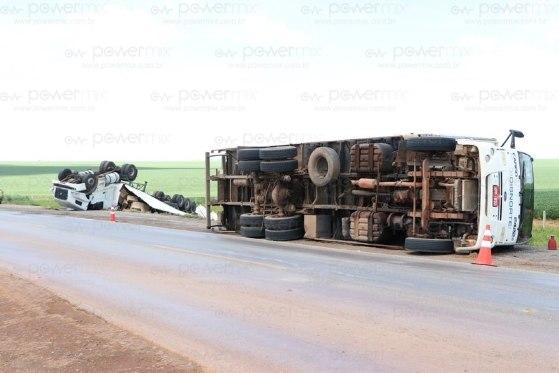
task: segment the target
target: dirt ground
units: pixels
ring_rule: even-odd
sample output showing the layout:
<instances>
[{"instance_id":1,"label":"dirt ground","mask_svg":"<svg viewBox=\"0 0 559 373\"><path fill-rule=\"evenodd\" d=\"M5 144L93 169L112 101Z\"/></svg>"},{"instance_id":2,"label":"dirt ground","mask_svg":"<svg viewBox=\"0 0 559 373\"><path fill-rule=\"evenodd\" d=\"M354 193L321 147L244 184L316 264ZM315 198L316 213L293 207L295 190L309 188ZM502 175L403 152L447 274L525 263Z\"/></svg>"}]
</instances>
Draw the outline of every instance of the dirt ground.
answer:
<instances>
[{"instance_id":1,"label":"dirt ground","mask_svg":"<svg viewBox=\"0 0 559 373\"><path fill-rule=\"evenodd\" d=\"M104 372L108 371L131 372L143 371L194 372L202 371L200 367L185 358L157 346L139 337L118 328L93 315L78 308L48 291L20 278L0 271L0 372L70 371L79 372Z\"/></svg>"},{"instance_id":2,"label":"dirt ground","mask_svg":"<svg viewBox=\"0 0 559 373\"><path fill-rule=\"evenodd\" d=\"M493 249L493 263L498 266L554 273L559 273L559 251L550 251L546 248L523 245L508 249ZM148 214L136 212L127 212L119 211L116 216L119 222L184 230L207 232L205 220L195 217L182 217L165 214ZM369 246L322 242L306 240L300 240L296 243L335 250L339 249L396 255L419 255L428 259L459 262L474 262L476 254L464 255L455 255L411 254L403 250L394 250ZM79 211L55 210L32 206L0 205L0 210L8 210L28 213L62 215L101 220L108 220L108 211ZM557 224L557 222L548 222L548 224Z\"/></svg>"}]
</instances>

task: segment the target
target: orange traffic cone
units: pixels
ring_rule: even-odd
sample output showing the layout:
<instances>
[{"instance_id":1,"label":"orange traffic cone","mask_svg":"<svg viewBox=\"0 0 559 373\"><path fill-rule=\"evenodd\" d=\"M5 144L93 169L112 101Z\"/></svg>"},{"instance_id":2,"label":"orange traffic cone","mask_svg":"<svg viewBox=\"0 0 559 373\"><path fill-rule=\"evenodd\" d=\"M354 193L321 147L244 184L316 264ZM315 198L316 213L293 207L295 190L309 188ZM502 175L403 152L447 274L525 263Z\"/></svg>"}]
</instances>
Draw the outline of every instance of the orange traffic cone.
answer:
<instances>
[{"instance_id":1,"label":"orange traffic cone","mask_svg":"<svg viewBox=\"0 0 559 373\"><path fill-rule=\"evenodd\" d=\"M490 225L486 225L483 240L474 264L479 265L483 265L492 266L492 257L491 250L492 236L491 229Z\"/></svg>"},{"instance_id":2,"label":"orange traffic cone","mask_svg":"<svg viewBox=\"0 0 559 373\"><path fill-rule=\"evenodd\" d=\"M116 213L114 207L111 207L109 213L109 221L114 223L115 221L116 223Z\"/></svg>"},{"instance_id":3,"label":"orange traffic cone","mask_svg":"<svg viewBox=\"0 0 559 373\"><path fill-rule=\"evenodd\" d=\"M548 250L557 250L557 244L556 239L554 235L552 235L549 237L548 244Z\"/></svg>"}]
</instances>

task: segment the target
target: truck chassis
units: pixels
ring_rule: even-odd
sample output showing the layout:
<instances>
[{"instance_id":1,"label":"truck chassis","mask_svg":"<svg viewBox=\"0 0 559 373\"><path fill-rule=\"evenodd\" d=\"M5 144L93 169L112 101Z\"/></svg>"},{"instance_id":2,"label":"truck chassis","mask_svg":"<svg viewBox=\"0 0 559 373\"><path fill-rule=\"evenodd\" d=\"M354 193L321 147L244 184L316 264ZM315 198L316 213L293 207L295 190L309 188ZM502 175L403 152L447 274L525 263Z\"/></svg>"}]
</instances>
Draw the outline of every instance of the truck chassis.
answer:
<instances>
[{"instance_id":1,"label":"truck chassis","mask_svg":"<svg viewBox=\"0 0 559 373\"><path fill-rule=\"evenodd\" d=\"M207 227L239 232L248 237L284 240L304 237L312 239L385 246L389 247L402 246L417 251L454 252L464 248L473 248L478 240L481 199L480 144L495 144L495 139L442 137L427 135L410 135L307 143L276 147L248 148L244 147L216 150L206 153L206 187ZM212 225L209 212L216 206L222 207L220 222ZM211 173L211 160L214 156L221 159L221 170ZM211 197L212 183L217 183L217 197Z\"/></svg>"}]
</instances>

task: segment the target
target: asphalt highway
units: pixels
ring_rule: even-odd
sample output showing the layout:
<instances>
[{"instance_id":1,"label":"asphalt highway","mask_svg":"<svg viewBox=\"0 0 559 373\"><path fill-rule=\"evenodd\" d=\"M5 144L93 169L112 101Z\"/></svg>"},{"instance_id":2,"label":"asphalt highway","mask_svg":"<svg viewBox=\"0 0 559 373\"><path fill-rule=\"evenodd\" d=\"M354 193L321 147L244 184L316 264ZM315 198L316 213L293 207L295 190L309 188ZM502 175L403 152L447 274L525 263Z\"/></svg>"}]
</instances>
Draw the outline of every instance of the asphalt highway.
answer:
<instances>
[{"instance_id":1,"label":"asphalt highway","mask_svg":"<svg viewBox=\"0 0 559 373\"><path fill-rule=\"evenodd\" d=\"M0 211L0 268L31 280L111 322L192 359L209 370L222 371L378 371L555 370L559 370L559 275L439 261L419 256L393 256L389 254L365 253L290 243L276 243L221 234L193 232L59 216L39 215Z\"/></svg>"}]
</instances>

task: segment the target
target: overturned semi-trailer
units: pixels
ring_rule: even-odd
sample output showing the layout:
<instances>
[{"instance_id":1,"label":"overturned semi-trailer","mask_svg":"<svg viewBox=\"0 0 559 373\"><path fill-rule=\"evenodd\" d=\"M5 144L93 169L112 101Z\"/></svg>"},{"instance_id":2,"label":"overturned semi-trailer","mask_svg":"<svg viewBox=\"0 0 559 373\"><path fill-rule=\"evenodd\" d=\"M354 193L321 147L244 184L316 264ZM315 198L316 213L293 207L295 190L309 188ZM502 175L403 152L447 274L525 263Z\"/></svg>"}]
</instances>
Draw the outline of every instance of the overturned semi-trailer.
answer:
<instances>
[{"instance_id":1,"label":"overturned semi-trailer","mask_svg":"<svg viewBox=\"0 0 559 373\"><path fill-rule=\"evenodd\" d=\"M531 156L515 150L515 139L523 134L517 131L511 131L509 146L499 145L494 139L424 135L398 136L308 143L269 147L244 147L206 152L206 190L208 211L217 205L222 208L219 226L247 237L286 240L303 238L350 241L378 245L399 245L413 251L438 252L468 252L479 249L486 225L490 225L494 236L493 245L511 245L528 240L531 236L533 213L533 177ZM221 158L221 169L212 175L210 160L214 157ZM212 182L217 182L217 196L211 196ZM208 219L208 228L215 227Z\"/></svg>"}]
</instances>

